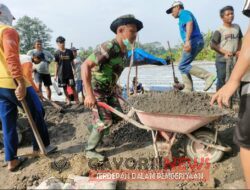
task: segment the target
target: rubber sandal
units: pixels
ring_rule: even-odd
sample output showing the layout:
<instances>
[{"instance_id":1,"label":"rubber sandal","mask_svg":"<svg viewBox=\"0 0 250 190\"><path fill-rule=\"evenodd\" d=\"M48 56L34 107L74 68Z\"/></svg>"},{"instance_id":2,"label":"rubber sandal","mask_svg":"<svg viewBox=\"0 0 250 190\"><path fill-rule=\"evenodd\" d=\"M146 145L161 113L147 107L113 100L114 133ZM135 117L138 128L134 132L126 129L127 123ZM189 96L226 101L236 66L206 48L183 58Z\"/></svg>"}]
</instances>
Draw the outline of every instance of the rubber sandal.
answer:
<instances>
[{"instance_id":1,"label":"rubber sandal","mask_svg":"<svg viewBox=\"0 0 250 190\"><path fill-rule=\"evenodd\" d=\"M26 162L28 160L27 157L17 157L17 159L19 162L14 168L8 169L10 172L14 172L18 171L25 161Z\"/></svg>"}]
</instances>

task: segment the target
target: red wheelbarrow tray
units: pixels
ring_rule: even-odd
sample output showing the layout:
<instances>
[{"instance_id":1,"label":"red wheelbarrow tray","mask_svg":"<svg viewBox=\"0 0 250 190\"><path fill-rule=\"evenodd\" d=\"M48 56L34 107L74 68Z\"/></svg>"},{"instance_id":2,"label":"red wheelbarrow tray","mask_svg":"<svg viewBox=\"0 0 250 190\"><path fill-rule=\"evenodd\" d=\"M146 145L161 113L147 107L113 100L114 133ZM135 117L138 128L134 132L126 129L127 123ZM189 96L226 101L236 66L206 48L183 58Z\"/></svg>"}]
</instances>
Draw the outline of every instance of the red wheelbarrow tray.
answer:
<instances>
[{"instance_id":1,"label":"red wheelbarrow tray","mask_svg":"<svg viewBox=\"0 0 250 190\"><path fill-rule=\"evenodd\" d=\"M223 116L227 114L224 110L221 114L212 115L206 116L201 115L181 114L158 113L151 113L135 109L137 115L140 121L145 125L153 129L154 130L166 131L179 133L186 134L191 133L196 130L208 124L213 121L218 119Z\"/></svg>"},{"instance_id":2,"label":"red wheelbarrow tray","mask_svg":"<svg viewBox=\"0 0 250 190\"><path fill-rule=\"evenodd\" d=\"M172 132L186 134L192 133L194 131L227 114L229 113L227 111L222 109L222 112L219 114L210 115L206 116L202 115L180 114L160 113L153 113L147 112L140 110L138 110L132 107L130 111L135 111L141 123L145 126L153 130L156 130ZM120 114L125 116L124 114L116 110L112 107L102 102L98 102L98 105L105 108L109 110L113 113L117 112Z\"/></svg>"}]
</instances>

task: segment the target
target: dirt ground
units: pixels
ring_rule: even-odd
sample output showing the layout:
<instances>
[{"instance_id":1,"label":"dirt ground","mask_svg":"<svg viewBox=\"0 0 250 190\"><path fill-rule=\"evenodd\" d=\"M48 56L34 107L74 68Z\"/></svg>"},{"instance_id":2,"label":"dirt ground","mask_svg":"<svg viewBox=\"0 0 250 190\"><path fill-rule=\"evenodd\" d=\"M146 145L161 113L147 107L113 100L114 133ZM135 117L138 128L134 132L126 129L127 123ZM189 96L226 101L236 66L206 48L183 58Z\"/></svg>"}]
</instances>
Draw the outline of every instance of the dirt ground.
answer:
<instances>
[{"instance_id":1,"label":"dirt ground","mask_svg":"<svg viewBox=\"0 0 250 190\"><path fill-rule=\"evenodd\" d=\"M82 175L87 173L89 169L87 160L84 155L84 148L89 134L87 127L91 122L91 112L83 107L66 107L64 113L59 112L49 105L45 103L46 115L46 120L48 124L52 144L57 145L59 149L58 152L46 157L34 158L32 157L25 163L20 171L12 173L8 172L3 161L4 159L4 149L0 144L0 189L25 189L32 186L37 186L46 179L53 176L65 181L69 174ZM210 188L225 189L240 189L244 188L244 183L242 171L240 164L239 153L239 149L232 141L234 128L237 124L237 115L233 110L227 115L222 117L221 119L210 124L206 127L215 127L219 129L219 135L223 143L232 147L233 151L225 154L221 161L212 165L210 169L210 180L207 182L190 182L176 181L172 182L166 181L150 181L120 182L117 183L117 189L206 189ZM133 126L123 121L112 126L109 138L105 137L98 150L111 160L114 158L133 158L138 159L142 157L153 157L154 153L152 145L151 133ZM32 150L31 145L30 130L24 131L24 139L18 151L18 155L28 155ZM183 148L184 136L179 134L176 143L172 149L174 157L178 157L185 156ZM61 163L64 169L61 171L55 170L55 163ZM23 118L22 125L27 125L27 121ZM202 95L199 100L204 100ZM141 96L137 99L141 100ZM208 110L204 107L204 111Z\"/></svg>"}]
</instances>

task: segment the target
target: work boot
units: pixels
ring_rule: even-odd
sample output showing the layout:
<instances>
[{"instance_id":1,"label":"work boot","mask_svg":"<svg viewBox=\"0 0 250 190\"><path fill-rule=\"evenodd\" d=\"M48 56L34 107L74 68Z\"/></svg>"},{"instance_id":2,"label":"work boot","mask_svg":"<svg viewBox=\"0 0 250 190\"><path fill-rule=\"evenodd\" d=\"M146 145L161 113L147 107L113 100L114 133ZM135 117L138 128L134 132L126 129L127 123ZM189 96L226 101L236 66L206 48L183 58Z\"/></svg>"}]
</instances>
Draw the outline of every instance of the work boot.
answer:
<instances>
[{"instance_id":1,"label":"work boot","mask_svg":"<svg viewBox=\"0 0 250 190\"><path fill-rule=\"evenodd\" d=\"M86 156L88 159L92 159L94 158L98 159L99 162L103 162L105 158L104 156L96 152L95 149L99 143L102 138L103 134L103 132L98 132L98 130L94 128L93 128L90 135L88 140L86 150L85 148L86 152Z\"/></svg>"},{"instance_id":2,"label":"work boot","mask_svg":"<svg viewBox=\"0 0 250 190\"><path fill-rule=\"evenodd\" d=\"M98 153L94 150L90 151L86 151L86 158L91 159L95 159L99 161L97 162L104 162L105 158L104 156L99 153Z\"/></svg>"},{"instance_id":3,"label":"work boot","mask_svg":"<svg viewBox=\"0 0 250 190\"><path fill-rule=\"evenodd\" d=\"M185 88L181 91L184 92L192 92L193 90L193 83L192 78L190 74L182 74L182 78Z\"/></svg>"},{"instance_id":4,"label":"work boot","mask_svg":"<svg viewBox=\"0 0 250 190\"><path fill-rule=\"evenodd\" d=\"M195 76L201 79L205 80L205 84L204 91L208 91L211 87L215 81L216 80L216 76L213 74L197 66L192 66L191 71L190 69L190 74Z\"/></svg>"}]
</instances>

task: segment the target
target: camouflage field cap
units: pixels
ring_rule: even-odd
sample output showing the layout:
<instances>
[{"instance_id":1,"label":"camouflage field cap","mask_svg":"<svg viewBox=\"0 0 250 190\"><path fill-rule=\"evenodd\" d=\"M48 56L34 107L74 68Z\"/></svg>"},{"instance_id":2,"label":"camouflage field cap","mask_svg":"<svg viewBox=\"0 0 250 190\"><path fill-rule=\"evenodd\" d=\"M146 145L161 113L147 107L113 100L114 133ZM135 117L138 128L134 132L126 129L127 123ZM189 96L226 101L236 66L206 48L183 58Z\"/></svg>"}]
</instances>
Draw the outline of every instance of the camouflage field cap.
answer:
<instances>
[{"instance_id":1,"label":"camouflage field cap","mask_svg":"<svg viewBox=\"0 0 250 190\"><path fill-rule=\"evenodd\" d=\"M111 25L110 28L114 33L117 33L117 28L120 26L131 24L135 24L137 27L137 31L140 31L143 27L143 23L137 19L136 19L134 15L128 14L129 15L124 15L114 20Z\"/></svg>"}]
</instances>

